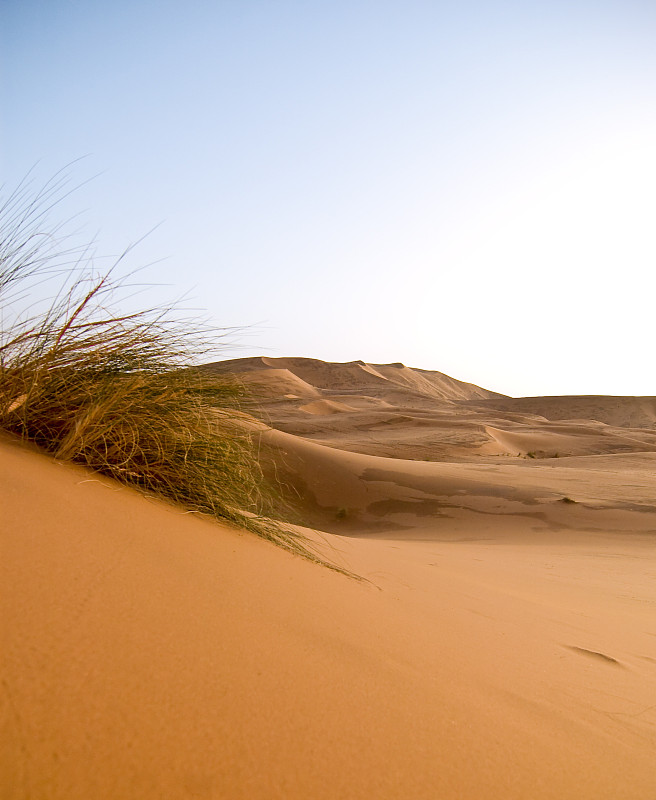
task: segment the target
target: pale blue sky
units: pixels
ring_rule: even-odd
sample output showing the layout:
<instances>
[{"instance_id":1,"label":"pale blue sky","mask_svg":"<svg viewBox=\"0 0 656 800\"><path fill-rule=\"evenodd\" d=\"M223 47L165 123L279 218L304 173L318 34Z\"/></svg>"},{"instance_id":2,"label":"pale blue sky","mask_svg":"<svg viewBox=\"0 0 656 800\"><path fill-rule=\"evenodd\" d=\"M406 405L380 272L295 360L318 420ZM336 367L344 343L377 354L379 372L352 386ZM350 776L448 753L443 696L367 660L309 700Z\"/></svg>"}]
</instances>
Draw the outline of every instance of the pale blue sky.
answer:
<instances>
[{"instance_id":1,"label":"pale blue sky","mask_svg":"<svg viewBox=\"0 0 656 800\"><path fill-rule=\"evenodd\" d=\"M2 7L2 182L12 185L35 163L44 178L71 160L88 155L73 171L77 180L100 174L63 205L62 212L83 210L89 236L97 233L100 253L117 253L162 221L135 253L133 264L166 258L147 274L170 285L174 296L186 291L222 325L254 325L237 354L300 355L339 361L406 362L514 395L584 393L656 395L653 324L656 289L656 3L632 1L436 2L297 1L168 2L72 0L6 0Z\"/></svg>"}]
</instances>

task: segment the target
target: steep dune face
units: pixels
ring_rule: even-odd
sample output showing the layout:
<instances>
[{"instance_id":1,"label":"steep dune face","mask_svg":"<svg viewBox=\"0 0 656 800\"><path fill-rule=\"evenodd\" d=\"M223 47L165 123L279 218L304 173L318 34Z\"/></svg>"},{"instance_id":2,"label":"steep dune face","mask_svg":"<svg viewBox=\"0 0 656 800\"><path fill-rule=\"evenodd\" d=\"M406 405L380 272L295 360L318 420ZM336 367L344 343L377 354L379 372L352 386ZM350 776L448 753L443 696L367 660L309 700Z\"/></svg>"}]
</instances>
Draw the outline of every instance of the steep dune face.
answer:
<instances>
[{"instance_id":1,"label":"steep dune face","mask_svg":"<svg viewBox=\"0 0 656 800\"><path fill-rule=\"evenodd\" d=\"M522 520L512 541L485 516L457 541L441 541L427 524L423 537L389 539L317 537L327 553L368 580L360 583L296 558L260 540L147 499L84 470L65 466L6 441L0 447L2 678L2 741L0 785L6 800L138 800L207 798L353 800L511 799L652 800L656 792L653 757L656 745L655 678L653 539L635 532L630 536L580 530L566 538L545 530L536 548L530 521ZM403 485L409 468L396 463L401 472L370 475L367 483ZM387 459L363 461L349 454L354 481ZM341 458L334 448L323 448L326 457ZM406 498L422 489L406 485Z\"/></svg>"},{"instance_id":2,"label":"steep dune face","mask_svg":"<svg viewBox=\"0 0 656 800\"><path fill-rule=\"evenodd\" d=\"M436 399L449 401L499 397L503 396L474 385L460 381L438 372L409 368L401 364L391 364L389 365L376 365L376 369L392 383L407 387L419 393Z\"/></svg>"},{"instance_id":3,"label":"steep dune face","mask_svg":"<svg viewBox=\"0 0 656 800\"><path fill-rule=\"evenodd\" d=\"M261 370L247 372L240 377L255 396L269 398L300 399L319 398L321 395L320 391L287 369L265 368Z\"/></svg>"}]
</instances>

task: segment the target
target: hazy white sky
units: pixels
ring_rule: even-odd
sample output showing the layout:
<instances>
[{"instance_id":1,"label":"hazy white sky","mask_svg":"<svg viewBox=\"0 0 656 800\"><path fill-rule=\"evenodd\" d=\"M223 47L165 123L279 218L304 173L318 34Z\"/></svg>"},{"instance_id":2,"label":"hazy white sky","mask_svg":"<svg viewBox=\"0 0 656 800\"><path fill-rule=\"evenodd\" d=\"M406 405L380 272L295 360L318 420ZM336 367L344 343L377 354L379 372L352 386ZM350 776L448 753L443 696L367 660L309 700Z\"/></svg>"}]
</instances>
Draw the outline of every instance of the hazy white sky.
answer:
<instances>
[{"instance_id":1,"label":"hazy white sky","mask_svg":"<svg viewBox=\"0 0 656 800\"><path fill-rule=\"evenodd\" d=\"M656 4L651 0L453 0L375 0L189 0L182 2L131 0L4 0L1 13L2 77L1 181L13 185L38 160L42 178L81 155L90 156L73 171L77 180L101 173L65 203L61 212L84 210L89 237L98 232L98 251L115 254L162 221L133 256L136 263L166 258L148 272L150 279L172 284L171 294L190 293L220 324L255 326L242 340L246 348L228 355L307 356L336 361L392 362L441 371L507 394L656 394L654 355L656 236Z\"/></svg>"}]
</instances>

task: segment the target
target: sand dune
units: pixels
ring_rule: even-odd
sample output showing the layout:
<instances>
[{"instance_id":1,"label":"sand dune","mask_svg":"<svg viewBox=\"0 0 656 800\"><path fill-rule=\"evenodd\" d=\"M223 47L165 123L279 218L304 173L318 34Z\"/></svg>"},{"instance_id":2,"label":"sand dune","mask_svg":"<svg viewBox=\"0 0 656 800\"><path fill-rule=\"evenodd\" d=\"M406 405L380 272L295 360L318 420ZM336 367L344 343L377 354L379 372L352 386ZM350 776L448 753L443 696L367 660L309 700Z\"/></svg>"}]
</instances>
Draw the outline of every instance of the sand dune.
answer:
<instances>
[{"instance_id":1,"label":"sand dune","mask_svg":"<svg viewBox=\"0 0 656 800\"><path fill-rule=\"evenodd\" d=\"M653 429L656 425L656 398L652 397L571 396L563 397L532 397L485 400L483 404L489 408L504 410L523 411L540 415L550 420L560 420L564 419L602 422L610 426Z\"/></svg>"},{"instance_id":2,"label":"sand dune","mask_svg":"<svg viewBox=\"0 0 656 800\"><path fill-rule=\"evenodd\" d=\"M366 579L360 582L289 555L266 542L142 496L82 469L62 465L8 438L0 440L2 732L0 785L7 800L221 798L482 800L513 799L652 800L656 795L656 479L656 427L647 424L654 398L594 398L594 416L586 418L579 398L495 398L491 392L397 365L323 365L310 359L240 359L240 373L265 390L260 431L269 469L276 469L298 522L328 557Z\"/></svg>"},{"instance_id":3,"label":"sand dune","mask_svg":"<svg viewBox=\"0 0 656 800\"><path fill-rule=\"evenodd\" d=\"M345 412L356 411L355 407L336 400L322 399L305 404L299 407L299 410L312 414L319 415L328 415Z\"/></svg>"},{"instance_id":4,"label":"sand dune","mask_svg":"<svg viewBox=\"0 0 656 800\"><path fill-rule=\"evenodd\" d=\"M344 450L401 459L447 461L479 460L483 456L533 457L546 458L639 452L656 452L656 398L616 397L509 398L439 373L405 367L401 364L365 365L363 361L341 364L296 358L253 358L228 361L206 367L217 371L235 369L266 398L261 409L264 418L276 429ZM287 387L276 384L276 370L291 376ZM306 392L292 390L293 379L302 381Z\"/></svg>"},{"instance_id":5,"label":"sand dune","mask_svg":"<svg viewBox=\"0 0 656 800\"><path fill-rule=\"evenodd\" d=\"M504 396L455 379L438 372L411 369L402 364L370 364L360 361L341 363L332 363L306 358L275 358L261 357L237 359L206 365L205 369L235 372L247 376L269 369L284 369L316 388L327 392L360 390L366 388L386 392L393 388L411 396L417 395L436 400L463 400L475 398L489 399L500 398Z\"/></svg>"},{"instance_id":6,"label":"sand dune","mask_svg":"<svg viewBox=\"0 0 656 800\"><path fill-rule=\"evenodd\" d=\"M422 538L429 527L432 537L458 538L465 530L495 528L495 538L514 538L517 521L523 521L521 536L540 543L545 532L557 530L567 535L575 529L591 529L611 523L616 530L656 532L656 453L608 456L604 460L580 458L543 461L490 464L430 462L393 459L343 451L278 431L266 432L265 440L275 445L274 456L277 474L300 512L300 518L324 531L362 535L375 532L412 537L419 528Z\"/></svg>"},{"instance_id":7,"label":"sand dune","mask_svg":"<svg viewBox=\"0 0 656 800\"><path fill-rule=\"evenodd\" d=\"M252 392L259 397L294 399L303 399L321 397L320 392L315 388L288 370L271 368L242 374L241 379Z\"/></svg>"},{"instance_id":8,"label":"sand dune","mask_svg":"<svg viewBox=\"0 0 656 800\"><path fill-rule=\"evenodd\" d=\"M525 455L530 454L555 457L561 453L566 453L572 455L581 455L599 452L599 433L594 433L584 426L577 426L569 430L563 427L543 426L537 429L529 427L526 429L518 428L507 430L486 426L485 431L500 447L498 453Z\"/></svg>"}]
</instances>

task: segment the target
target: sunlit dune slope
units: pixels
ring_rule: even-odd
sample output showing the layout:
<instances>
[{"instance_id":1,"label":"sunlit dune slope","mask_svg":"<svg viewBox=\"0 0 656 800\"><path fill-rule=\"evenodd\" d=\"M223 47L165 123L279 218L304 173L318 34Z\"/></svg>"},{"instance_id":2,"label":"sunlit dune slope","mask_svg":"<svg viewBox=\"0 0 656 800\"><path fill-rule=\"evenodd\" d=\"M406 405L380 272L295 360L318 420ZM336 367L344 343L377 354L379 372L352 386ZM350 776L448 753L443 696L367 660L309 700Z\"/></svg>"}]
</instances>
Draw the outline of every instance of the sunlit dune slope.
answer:
<instances>
[{"instance_id":1,"label":"sunlit dune slope","mask_svg":"<svg viewBox=\"0 0 656 800\"><path fill-rule=\"evenodd\" d=\"M266 368L261 370L251 372L241 376L243 381L254 394L259 397L274 398L282 397L286 399L308 399L321 397L320 391L287 369Z\"/></svg>"},{"instance_id":2,"label":"sunlit dune slope","mask_svg":"<svg viewBox=\"0 0 656 800\"><path fill-rule=\"evenodd\" d=\"M423 536L387 540L310 535L333 557L368 580L358 582L293 556L257 538L163 505L82 469L65 466L10 441L0 443L2 743L0 785L6 800L151 800L169 798L405 800L511 799L652 800L656 793L653 755L656 748L653 533L613 531L613 515L596 517L595 531L568 528L566 537L545 527L536 539L533 519L518 517L511 540L503 514L470 515L457 541L445 541L427 525ZM384 470L355 491L397 489L405 481L405 499L422 493L423 473L398 460L396 477L384 469L389 460L362 457L307 443L308 476L322 458L334 457L349 486L361 480L361 468ZM461 485L472 491L499 485L495 474L476 482L471 473ZM439 474L455 488L463 476ZM499 499L523 505L526 485L515 499Z\"/></svg>"}]
</instances>

